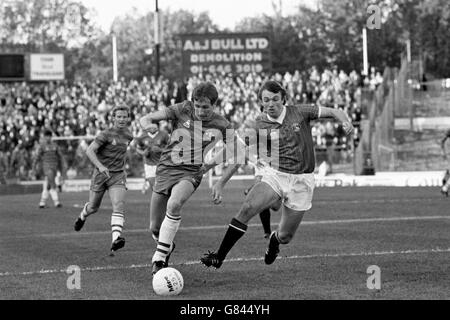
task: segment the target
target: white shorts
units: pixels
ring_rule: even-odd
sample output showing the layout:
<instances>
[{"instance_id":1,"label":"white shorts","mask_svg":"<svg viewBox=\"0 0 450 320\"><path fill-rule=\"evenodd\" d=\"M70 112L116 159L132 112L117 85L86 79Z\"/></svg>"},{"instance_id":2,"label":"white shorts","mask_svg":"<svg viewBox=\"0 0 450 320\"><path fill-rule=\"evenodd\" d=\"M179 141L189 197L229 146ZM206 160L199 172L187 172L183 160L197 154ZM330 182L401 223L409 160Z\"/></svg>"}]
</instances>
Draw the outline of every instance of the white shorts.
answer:
<instances>
[{"instance_id":1,"label":"white shorts","mask_svg":"<svg viewBox=\"0 0 450 320\"><path fill-rule=\"evenodd\" d=\"M281 198L283 203L286 207L296 211L305 211L311 209L313 193L315 185L314 175L313 173L299 174L290 174L277 171L271 168L264 168L264 174L261 181L267 183Z\"/></svg>"},{"instance_id":2,"label":"white shorts","mask_svg":"<svg viewBox=\"0 0 450 320\"><path fill-rule=\"evenodd\" d=\"M144 164L145 175L145 179L153 178L156 177L156 165L150 165Z\"/></svg>"}]
</instances>

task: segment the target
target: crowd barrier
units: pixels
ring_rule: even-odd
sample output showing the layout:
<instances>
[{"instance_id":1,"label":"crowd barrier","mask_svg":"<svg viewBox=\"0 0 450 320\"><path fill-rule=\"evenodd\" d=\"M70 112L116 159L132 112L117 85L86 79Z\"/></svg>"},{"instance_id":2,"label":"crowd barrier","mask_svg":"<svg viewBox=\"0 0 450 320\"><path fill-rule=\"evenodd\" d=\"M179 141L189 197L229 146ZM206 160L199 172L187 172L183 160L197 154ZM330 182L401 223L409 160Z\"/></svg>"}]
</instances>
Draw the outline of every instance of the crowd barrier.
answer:
<instances>
[{"instance_id":1,"label":"crowd barrier","mask_svg":"<svg viewBox=\"0 0 450 320\"><path fill-rule=\"evenodd\" d=\"M316 187L438 187L442 185L442 180L446 171L421 171L419 172L378 172L374 175L364 176L360 175L338 174L332 174L325 176L315 175ZM40 192L43 181L33 181L31 182L23 182L19 184L9 185L2 185L0 189L0 195L11 194L33 193ZM63 187L64 192L84 192L89 191L90 183L90 179L85 179L75 180L65 180ZM142 190L144 178L131 178L127 180L127 186L128 190ZM251 175L241 176L233 176L230 183L240 182L244 184L250 184L254 177ZM202 180L201 188L208 188L210 184L206 177Z\"/></svg>"}]
</instances>

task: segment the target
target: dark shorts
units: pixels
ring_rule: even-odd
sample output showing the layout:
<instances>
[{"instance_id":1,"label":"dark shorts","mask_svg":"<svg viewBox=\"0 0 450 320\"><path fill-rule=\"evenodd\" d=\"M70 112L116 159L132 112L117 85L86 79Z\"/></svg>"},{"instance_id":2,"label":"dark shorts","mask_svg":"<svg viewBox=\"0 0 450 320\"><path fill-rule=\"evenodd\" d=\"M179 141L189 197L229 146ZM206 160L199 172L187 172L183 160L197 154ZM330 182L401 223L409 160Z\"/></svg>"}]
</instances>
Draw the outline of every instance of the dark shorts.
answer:
<instances>
[{"instance_id":1,"label":"dark shorts","mask_svg":"<svg viewBox=\"0 0 450 320\"><path fill-rule=\"evenodd\" d=\"M111 178L107 178L106 174L101 173L97 170L94 170L91 180L90 190L94 192L101 192L106 190L112 187L122 187L126 189L126 174L124 171L116 172L109 172Z\"/></svg>"},{"instance_id":2,"label":"dark shorts","mask_svg":"<svg viewBox=\"0 0 450 320\"><path fill-rule=\"evenodd\" d=\"M173 186L182 180L186 180L192 183L192 184L196 190L200 184L202 180L203 175L199 174L198 171L190 171L178 169L175 167L170 167L158 166L156 171L156 175L155 182L152 190L156 193L166 195L170 197Z\"/></svg>"}]
</instances>

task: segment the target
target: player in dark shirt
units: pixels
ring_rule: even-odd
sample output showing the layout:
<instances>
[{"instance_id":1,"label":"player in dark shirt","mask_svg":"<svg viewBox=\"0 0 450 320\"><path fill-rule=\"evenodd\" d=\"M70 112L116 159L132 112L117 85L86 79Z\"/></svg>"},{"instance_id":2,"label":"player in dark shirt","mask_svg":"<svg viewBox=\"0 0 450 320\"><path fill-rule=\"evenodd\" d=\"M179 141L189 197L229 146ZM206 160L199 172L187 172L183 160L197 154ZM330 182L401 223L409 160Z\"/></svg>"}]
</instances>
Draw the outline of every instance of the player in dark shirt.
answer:
<instances>
[{"instance_id":1,"label":"player in dark shirt","mask_svg":"<svg viewBox=\"0 0 450 320\"><path fill-rule=\"evenodd\" d=\"M128 128L130 112L128 108L124 106L114 107L112 113L113 123L113 127L100 132L93 142L88 147L86 154L95 167L92 175L89 198L89 202L85 204L83 209L76 221L74 227L75 231L80 231L84 224L88 216L97 212L101 203L103 197L106 190L108 190L110 197L113 209L111 220L112 239L111 252L111 256L116 251L125 245L125 239L121 236L124 223L124 204L126 192L126 181L125 162L127 150L130 143L134 138Z\"/></svg>"},{"instance_id":2,"label":"player in dark shirt","mask_svg":"<svg viewBox=\"0 0 450 320\"><path fill-rule=\"evenodd\" d=\"M256 119L259 134L268 138L259 140L259 145L264 144L273 145L271 152L278 154L278 159L273 158L270 163L266 161L264 153L258 152L261 162L264 163L262 180L252 188L238 213L232 220L217 252L210 252L201 258L201 262L208 267L212 266L219 268L228 253L234 245L246 232L247 225L251 218L263 210L272 206L278 201L282 200L282 216L277 230L271 233L267 250L265 254L265 263L270 264L274 262L279 252L279 244L286 244L290 242L302 220L304 213L311 208L314 185L314 170L315 164L314 145L311 133L310 121L319 118L332 117L341 122L347 135L352 132L353 127L347 116L341 110L314 106L302 107L286 106L286 90L277 81L266 81L260 89L258 95L266 112ZM239 162L229 168L213 188L213 201L219 204L224 185L238 169ZM205 164L205 171L219 163L216 158Z\"/></svg>"},{"instance_id":3,"label":"player in dark shirt","mask_svg":"<svg viewBox=\"0 0 450 320\"><path fill-rule=\"evenodd\" d=\"M449 170L446 170L446 173L443 179L443 184L440 192L448 197L450 185L449 172ZM441 147L443 151L443 156L446 161L447 159L445 144L446 140L450 138L450 129L448 130L447 130L444 137L441 141Z\"/></svg>"},{"instance_id":4,"label":"player in dark shirt","mask_svg":"<svg viewBox=\"0 0 450 320\"><path fill-rule=\"evenodd\" d=\"M168 143L170 138L168 133L163 130L159 130L158 124L153 124L148 128L150 129L142 134L142 135L135 139L136 150L138 154L142 155L144 160L144 166L145 182L143 186L142 193L145 194L148 189L153 187L156 175L156 166L160 158L162 151Z\"/></svg>"},{"instance_id":5,"label":"player in dark shirt","mask_svg":"<svg viewBox=\"0 0 450 320\"><path fill-rule=\"evenodd\" d=\"M59 200L56 179L58 170L62 173L62 177L65 178L66 166L66 161L60 149L56 143L52 141L52 131L48 129L44 131L43 140L39 146L32 166L34 172L38 171L36 165L42 161L42 166L45 177L39 208L45 208L47 199L50 195L56 207L60 207L62 206Z\"/></svg>"},{"instance_id":6,"label":"player in dark shirt","mask_svg":"<svg viewBox=\"0 0 450 320\"><path fill-rule=\"evenodd\" d=\"M140 119L140 123L143 130L148 130L152 122L157 122L163 120L172 120L174 130L171 135L171 139L167 147L163 150L157 167L155 184L153 188L151 207L151 229L153 237L157 243L157 247L152 259L152 274L167 266L169 257L174 248L173 241L181 221L181 209L200 184L203 175L202 168L204 155L220 140L225 140L227 129L232 129L231 125L223 116L213 111L218 98L218 93L213 84L207 82L199 85L194 89L191 102L187 100L164 109L150 114Z\"/></svg>"}]
</instances>

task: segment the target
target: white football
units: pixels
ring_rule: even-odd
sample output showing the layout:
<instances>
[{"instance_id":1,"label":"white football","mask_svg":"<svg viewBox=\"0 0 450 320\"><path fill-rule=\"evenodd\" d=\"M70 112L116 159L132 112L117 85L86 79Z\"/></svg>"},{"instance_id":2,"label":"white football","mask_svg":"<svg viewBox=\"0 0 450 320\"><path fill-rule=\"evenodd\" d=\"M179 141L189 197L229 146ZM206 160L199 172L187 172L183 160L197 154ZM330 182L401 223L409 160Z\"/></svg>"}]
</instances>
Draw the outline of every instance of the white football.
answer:
<instances>
[{"instance_id":1,"label":"white football","mask_svg":"<svg viewBox=\"0 0 450 320\"><path fill-rule=\"evenodd\" d=\"M154 275L152 283L154 292L158 295L165 296L177 295L180 294L184 286L184 281L182 276L180 272L174 268L168 267L160 270Z\"/></svg>"}]
</instances>

